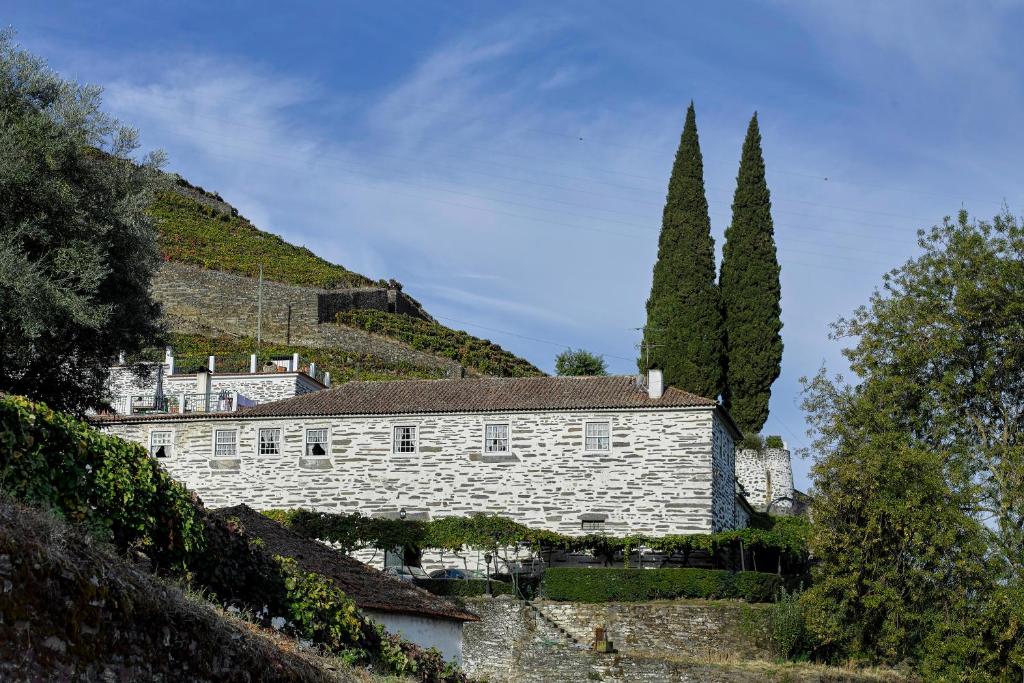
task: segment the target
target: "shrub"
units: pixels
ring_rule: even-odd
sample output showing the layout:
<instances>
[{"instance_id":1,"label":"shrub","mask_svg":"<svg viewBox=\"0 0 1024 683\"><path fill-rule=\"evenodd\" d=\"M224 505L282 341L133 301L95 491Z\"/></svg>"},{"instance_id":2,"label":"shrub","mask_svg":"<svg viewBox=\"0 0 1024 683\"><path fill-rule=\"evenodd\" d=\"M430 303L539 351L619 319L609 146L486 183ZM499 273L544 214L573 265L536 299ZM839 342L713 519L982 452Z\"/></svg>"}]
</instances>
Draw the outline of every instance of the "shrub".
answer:
<instances>
[{"instance_id":1,"label":"shrub","mask_svg":"<svg viewBox=\"0 0 1024 683\"><path fill-rule=\"evenodd\" d=\"M145 552L157 566L184 567L189 557L204 550L202 517L191 494L173 479L138 445L98 432L82 422L21 397L0 396L0 480L6 493L21 501L48 508L71 522L87 526L122 548L134 548Z\"/></svg>"},{"instance_id":2,"label":"shrub","mask_svg":"<svg viewBox=\"0 0 1024 683\"><path fill-rule=\"evenodd\" d=\"M798 591L788 592L780 590L773 604L767 612L767 624L768 638L774 654L785 659L807 659L812 649L811 635L807 628L805 610Z\"/></svg>"},{"instance_id":3,"label":"shrub","mask_svg":"<svg viewBox=\"0 0 1024 683\"><path fill-rule=\"evenodd\" d=\"M652 569L648 570L608 568L595 569L581 568L553 568L546 571L541 590L544 597L552 600L580 602L640 601L683 598L742 599L748 602L769 602L779 593L783 584L783 578L774 574L683 568Z\"/></svg>"},{"instance_id":4,"label":"shrub","mask_svg":"<svg viewBox=\"0 0 1024 683\"><path fill-rule=\"evenodd\" d=\"M765 447L771 449L784 449L785 445L783 440L781 436L775 435L771 435L765 438Z\"/></svg>"},{"instance_id":5,"label":"shrub","mask_svg":"<svg viewBox=\"0 0 1024 683\"><path fill-rule=\"evenodd\" d=\"M750 434L752 435L747 435L742 438L739 444L739 449L761 451L765 446L765 440L758 434Z\"/></svg>"}]
</instances>

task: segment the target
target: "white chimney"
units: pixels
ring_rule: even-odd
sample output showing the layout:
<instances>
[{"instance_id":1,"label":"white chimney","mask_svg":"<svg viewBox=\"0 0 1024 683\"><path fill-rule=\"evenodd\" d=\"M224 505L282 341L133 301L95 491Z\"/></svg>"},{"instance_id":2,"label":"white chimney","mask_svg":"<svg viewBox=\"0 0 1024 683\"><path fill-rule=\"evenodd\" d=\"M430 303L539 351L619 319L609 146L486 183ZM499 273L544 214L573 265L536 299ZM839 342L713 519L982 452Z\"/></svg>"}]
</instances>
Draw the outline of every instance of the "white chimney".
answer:
<instances>
[{"instance_id":1,"label":"white chimney","mask_svg":"<svg viewBox=\"0 0 1024 683\"><path fill-rule=\"evenodd\" d=\"M648 394L650 399L659 399L662 397L664 388L663 385L663 374L660 369L652 367L648 371Z\"/></svg>"},{"instance_id":2,"label":"white chimney","mask_svg":"<svg viewBox=\"0 0 1024 683\"><path fill-rule=\"evenodd\" d=\"M173 376L175 369L175 361L173 353L172 347L168 346L165 349L165 363L168 368L168 374Z\"/></svg>"},{"instance_id":3,"label":"white chimney","mask_svg":"<svg viewBox=\"0 0 1024 683\"><path fill-rule=\"evenodd\" d=\"M214 355L208 356L208 369L210 373L215 372L216 358Z\"/></svg>"},{"instance_id":4,"label":"white chimney","mask_svg":"<svg viewBox=\"0 0 1024 683\"><path fill-rule=\"evenodd\" d=\"M257 370L257 354L250 354L250 373L256 374Z\"/></svg>"},{"instance_id":5,"label":"white chimney","mask_svg":"<svg viewBox=\"0 0 1024 683\"><path fill-rule=\"evenodd\" d=\"M300 360L299 353L293 353L292 358L291 372L297 372L299 369L299 364Z\"/></svg>"},{"instance_id":6,"label":"white chimney","mask_svg":"<svg viewBox=\"0 0 1024 683\"><path fill-rule=\"evenodd\" d=\"M126 363L126 355L124 351L120 351L118 355L118 364L121 365L125 365Z\"/></svg>"},{"instance_id":7,"label":"white chimney","mask_svg":"<svg viewBox=\"0 0 1024 683\"><path fill-rule=\"evenodd\" d=\"M308 375L314 378L316 377L316 364L312 362L309 364Z\"/></svg>"},{"instance_id":8,"label":"white chimney","mask_svg":"<svg viewBox=\"0 0 1024 683\"><path fill-rule=\"evenodd\" d=\"M330 387L331 385L331 377L329 372L325 372L324 375L323 379L323 383L326 387Z\"/></svg>"}]
</instances>

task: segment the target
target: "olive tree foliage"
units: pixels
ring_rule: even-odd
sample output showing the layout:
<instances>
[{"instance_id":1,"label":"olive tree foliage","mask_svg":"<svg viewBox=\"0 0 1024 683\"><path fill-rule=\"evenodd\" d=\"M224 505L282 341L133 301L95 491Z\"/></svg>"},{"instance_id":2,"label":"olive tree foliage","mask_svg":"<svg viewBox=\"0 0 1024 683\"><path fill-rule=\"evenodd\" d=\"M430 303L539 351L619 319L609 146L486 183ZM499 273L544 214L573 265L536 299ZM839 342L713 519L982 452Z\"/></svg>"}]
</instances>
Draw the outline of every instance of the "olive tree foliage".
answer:
<instances>
[{"instance_id":1,"label":"olive tree foliage","mask_svg":"<svg viewBox=\"0 0 1024 683\"><path fill-rule=\"evenodd\" d=\"M160 154L152 154L137 162L130 157L138 149L137 134L101 111L101 89L63 80L40 60L16 46L10 31L0 32L0 391L22 394L47 402L55 408L79 412L101 403L107 365L120 350L131 352L159 340L158 305L150 298L148 285L160 259L154 227L145 212L159 179Z\"/></svg>"},{"instance_id":2,"label":"olive tree foliage","mask_svg":"<svg viewBox=\"0 0 1024 683\"><path fill-rule=\"evenodd\" d=\"M989 222L972 220L962 211L958 218L918 234L922 255L887 274L868 304L834 325L833 338L853 340L844 353L857 380L854 385L822 373L805 384L805 405L813 425L818 459L812 471L816 496L813 509L812 551L818 560L813 588L806 593L813 628L825 648L837 655L915 661L930 680L1019 680L1024 662L1024 604L1018 599L1024 588L1024 227L1006 211Z\"/></svg>"},{"instance_id":3,"label":"olive tree foliage","mask_svg":"<svg viewBox=\"0 0 1024 683\"><path fill-rule=\"evenodd\" d=\"M556 362L555 366L557 375L562 376L602 376L607 375L607 368L603 357L581 349L576 350L568 349L556 356Z\"/></svg>"}]
</instances>

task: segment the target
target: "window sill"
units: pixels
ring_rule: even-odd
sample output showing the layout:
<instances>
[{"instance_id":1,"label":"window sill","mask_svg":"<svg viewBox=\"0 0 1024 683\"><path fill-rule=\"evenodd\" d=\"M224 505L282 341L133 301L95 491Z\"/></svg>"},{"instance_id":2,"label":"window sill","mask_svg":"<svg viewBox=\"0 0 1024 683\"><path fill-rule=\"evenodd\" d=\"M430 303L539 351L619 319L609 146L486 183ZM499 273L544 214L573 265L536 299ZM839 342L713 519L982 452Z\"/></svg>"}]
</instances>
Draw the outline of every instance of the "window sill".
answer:
<instances>
[{"instance_id":1,"label":"window sill","mask_svg":"<svg viewBox=\"0 0 1024 683\"><path fill-rule=\"evenodd\" d=\"M331 460L331 456L327 455L323 456L300 456L299 461L299 467L302 469L318 471L332 469L333 467Z\"/></svg>"},{"instance_id":2,"label":"window sill","mask_svg":"<svg viewBox=\"0 0 1024 683\"><path fill-rule=\"evenodd\" d=\"M511 453L474 453L470 455L470 460L483 463L509 463L520 462L519 457Z\"/></svg>"}]
</instances>

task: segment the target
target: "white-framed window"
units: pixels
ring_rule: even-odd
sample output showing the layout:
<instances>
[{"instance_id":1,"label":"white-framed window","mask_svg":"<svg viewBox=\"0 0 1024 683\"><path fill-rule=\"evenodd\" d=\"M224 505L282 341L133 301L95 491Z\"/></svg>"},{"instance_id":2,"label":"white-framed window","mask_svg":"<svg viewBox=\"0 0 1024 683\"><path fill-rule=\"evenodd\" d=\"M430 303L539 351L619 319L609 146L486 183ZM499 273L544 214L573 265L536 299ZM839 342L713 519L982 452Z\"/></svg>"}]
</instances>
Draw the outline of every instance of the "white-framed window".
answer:
<instances>
[{"instance_id":1,"label":"white-framed window","mask_svg":"<svg viewBox=\"0 0 1024 683\"><path fill-rule=\"evenodd\" d=\"M414 425L401 425L394 427L393 448L393 453L417 453L417 427Z\"/></svg>"},{"instance_id":2,"label":"white-framed window","mask_svg":"<svg viewBox=\"0 0 1024 683\"><path fill-rule=\"evenodd\" d=\"M605 528L605 520L583 520L581 523L581 529L584 531L603 531Z\"/></svg>"},{"instance_id":3,"label":"white-framed window","mask_svg":"<svg viewBox=\"0 0 1024 683\"><path fill-rule=\"evenodd\" d=\"M226 457L230 458L237 457L238 435L237 430L231 429L219 429L215 431L214 446L214 457Z\"/></svg>"},{"instance_id":4,"label":"white-framed window","mask_svg":"<svg viewBox=\"0 0 1024 683\"><path fill-rule=\"evenodd\" d=\"M316 457L329 455L328 450L328 428L313 428L306 430L305 447L305 452L306 456Z\"/></svg>"},{"instance_id":5,"label":"white-framed window","mask_svg":"<svg viewBox=\"0 0 1024 683\"><path fill-rule=\"evenodd\" d=\"M161 458L173 456L174 442L174 432L170 430L155 430L150 433L150 447L149 452L152 457Z\"/></svg>"},{"instance_id":6,"label":"white-framed window","mask_svg":"<svg viewBox=\"0 0 1024 683\"><path fill-rule=\"evenodd\" d=\"M610 423L606 421L585 422L585 451L606 451L610 450Z\"/></svg>"},{"instance_id":7,"label":"white-framed window","mask_svg":"<svg viewBox=\"0 0 1024 683\"><path fill-rule=\"evenodd\" d=\"M281 451L281 428L260 428L258 432L258 455L263 456L279 455Z\"/></svg>"},{"instance_id":8,"label":"white-framed window","mask_svg":"<svg viewBox=\"0 0 1024 683\"><path fill-rule=\"evenodd\" d=\"M509 444L509 426L507 423L485 424L485 453L507 453L510 451Z\"/></svg>"}]
</instances>

